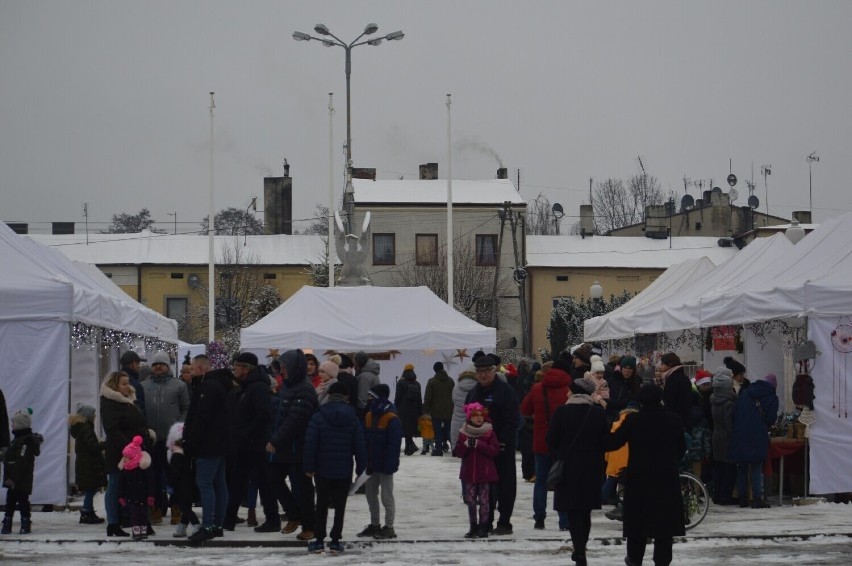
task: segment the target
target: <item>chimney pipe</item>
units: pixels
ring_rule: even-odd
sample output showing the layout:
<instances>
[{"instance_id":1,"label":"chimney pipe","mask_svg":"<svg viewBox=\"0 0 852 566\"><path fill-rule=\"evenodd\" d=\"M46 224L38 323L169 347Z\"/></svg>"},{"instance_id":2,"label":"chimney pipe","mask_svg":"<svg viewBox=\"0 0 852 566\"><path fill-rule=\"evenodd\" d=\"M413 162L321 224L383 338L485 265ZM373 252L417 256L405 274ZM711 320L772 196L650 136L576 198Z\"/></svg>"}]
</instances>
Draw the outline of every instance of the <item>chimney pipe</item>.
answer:
<instances>
[{"instance_id":1,"label":"chimney pipe","mask_svg":"<svg viewBox=\"0 0 852 566\"><path fill-rule=\"evenodd\" d=\"M505 167L499 167L497 171L497 179L508 179L508 175L507 168Z\"/></svg>"},{"instance_id":2,"label":"chimney pipe","mask_svg":"<svg viewBox=\"0 0 852 566\"><path fill-rule=\"evenodd\" d=\"M427 163L420 165L419 170L420 180L438 180L438 163Z\"/></svg>"}]
</instances>

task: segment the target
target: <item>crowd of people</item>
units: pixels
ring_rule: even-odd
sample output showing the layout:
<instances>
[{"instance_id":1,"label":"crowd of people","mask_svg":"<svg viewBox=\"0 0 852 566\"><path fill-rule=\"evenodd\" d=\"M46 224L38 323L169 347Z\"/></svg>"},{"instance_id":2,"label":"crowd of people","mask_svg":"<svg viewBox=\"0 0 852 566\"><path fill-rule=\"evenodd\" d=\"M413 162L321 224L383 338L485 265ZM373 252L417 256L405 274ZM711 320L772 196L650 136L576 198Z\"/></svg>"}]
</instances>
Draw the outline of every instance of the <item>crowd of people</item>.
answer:
<instances>
[{"instance_id":1,"label":"crowd of people","mask_svg":"<svg viewBox=\"0 0 852 566\"><path fill-rule=\"evenodd\" d=\"M371 520L357 536L379 539L396 538L393 476L400 466L400 453L410 457L421 450L414 438L422 438L422 453L440 457L450 453L461 460L459 477L470 526L466 538L510 535L517 488L516 451L521 451L521 476L533 485L533 528L545 530L548 490L552 489L559 530L571 533L574 563L584 564L592 511L610 503L618 483L624 487L623 504L606 515L624 521L628 564L642 564L647 539L653 539L655 564L671 563L673 537L683 534L683 511L677 475L681 469L690 468L710 487L718 505L766 507L759 469L768 451L768 432L778 412L775 375L749 382L744 365L730 356L712 372L700 370L690 379L676 353L663 354L655 368L631 355L613 356L605 364L590 344L583 344L544 364L503 365L497 355L477 352L454 380L438 361L423 390L410 363L395 384L395 394L379 379L380 365L363 352L320 360L299 350L289 350L266 366L252 353L237 354L229 367L214 368L205 354L186 361L174 378L167 353L154 354L147 379L140 381L141 356L130 350L120 358L121 369L107 374L100 389L100 417L105 436L101 442L94 427L97 408L81 403L69 418L69 432L76 442L75 483L83 495L80 524L106 524L106 536L144 539L170 514L175 536L198 543L223 535L244 521L258 532L279 532L306 541L310 552L341 552L346 502L355 477L366 495ZM29 494L41 437L32 430L31 411L17 411L11 419L13 438L0 437L7 502L2 532L10 533L15 510L21 513L21 533L30 532ZM105 486L105 519L95 514L93 496ZM263 523L255 512L258 497L263 511ZM329 508L334 510L331 531L327 530ZM241 506L248 509L245 520L239 516ZM200 519L192 508L200 502Z\"/></svg>"}]
</instances>

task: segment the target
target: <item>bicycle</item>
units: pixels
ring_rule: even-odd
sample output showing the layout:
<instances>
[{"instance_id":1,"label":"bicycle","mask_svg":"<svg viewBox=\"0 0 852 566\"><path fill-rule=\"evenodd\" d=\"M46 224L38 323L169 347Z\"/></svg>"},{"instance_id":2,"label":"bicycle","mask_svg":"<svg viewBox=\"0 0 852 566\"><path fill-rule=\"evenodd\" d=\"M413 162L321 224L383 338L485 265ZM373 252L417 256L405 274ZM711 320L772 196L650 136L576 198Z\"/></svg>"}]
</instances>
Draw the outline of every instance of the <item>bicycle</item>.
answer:
<instances>
[{"instance_id":1,"label":"bicycle","mask_svg":"<svg viewBox=\"0 0 852 566\"><path fill-rule=\"evenodd\" d=\"M700 524L704 519L709 511L710 497L706 488L698 478L689 472L679 472L680 489L683 501L684 517L684 526L687 531ZM624 484L619 483L615 493L616 508L604 514L608 519L622 521L623 492L625 488Z\"/></svg>"}]
</instances>

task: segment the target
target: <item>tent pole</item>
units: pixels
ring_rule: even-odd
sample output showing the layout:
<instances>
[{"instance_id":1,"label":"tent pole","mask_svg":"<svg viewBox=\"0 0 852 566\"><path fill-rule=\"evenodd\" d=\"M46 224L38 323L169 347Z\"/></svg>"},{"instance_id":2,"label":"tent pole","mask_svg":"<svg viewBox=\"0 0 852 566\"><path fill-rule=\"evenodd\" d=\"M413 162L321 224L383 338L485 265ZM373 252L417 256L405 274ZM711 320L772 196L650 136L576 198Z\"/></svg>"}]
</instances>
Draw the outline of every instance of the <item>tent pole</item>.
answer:
<instances>
[{"instance_id":1,"label":"tent pole","mask_svg":"<svg viewBox=\"0 0 852 566\"><path fill-rule=\"evenodd\" d=\"M67 368L68 373L67 386L67 414L71 414L71 397L73 373L72 368L73 345L70 338L73 333L73 323L69 322L69 337L68 348L69 362ZM66 474L65 489L66 493L65 500L65 507L68 508L69 504L70 469L71 459L71 438L69 433L66 437Z\"/></svg>"}]
</instances>

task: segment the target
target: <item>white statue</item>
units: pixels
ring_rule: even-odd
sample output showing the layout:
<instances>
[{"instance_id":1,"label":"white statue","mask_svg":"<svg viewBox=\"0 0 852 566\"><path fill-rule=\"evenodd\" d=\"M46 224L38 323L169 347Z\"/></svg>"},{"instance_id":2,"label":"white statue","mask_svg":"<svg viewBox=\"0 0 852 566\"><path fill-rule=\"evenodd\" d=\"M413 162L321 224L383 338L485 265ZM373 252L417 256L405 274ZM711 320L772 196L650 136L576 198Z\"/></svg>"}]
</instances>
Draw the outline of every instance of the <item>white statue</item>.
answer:
<instances>
[{"instance_id":1,"label":"white statue","mask_svg":"<svg viewBox=\"0 0 852 566\"><path fill-rule=\"evenodd\" d=\"M338 286L359 286L372 285L366 272L365 265L370 253L370 212L366 212L360 235L345 234L345 230L339 214L335 211L334 215L336 228L336 237L337 253L343 264L340 276L337 282Z\"/></svg>"}]
</instances>

